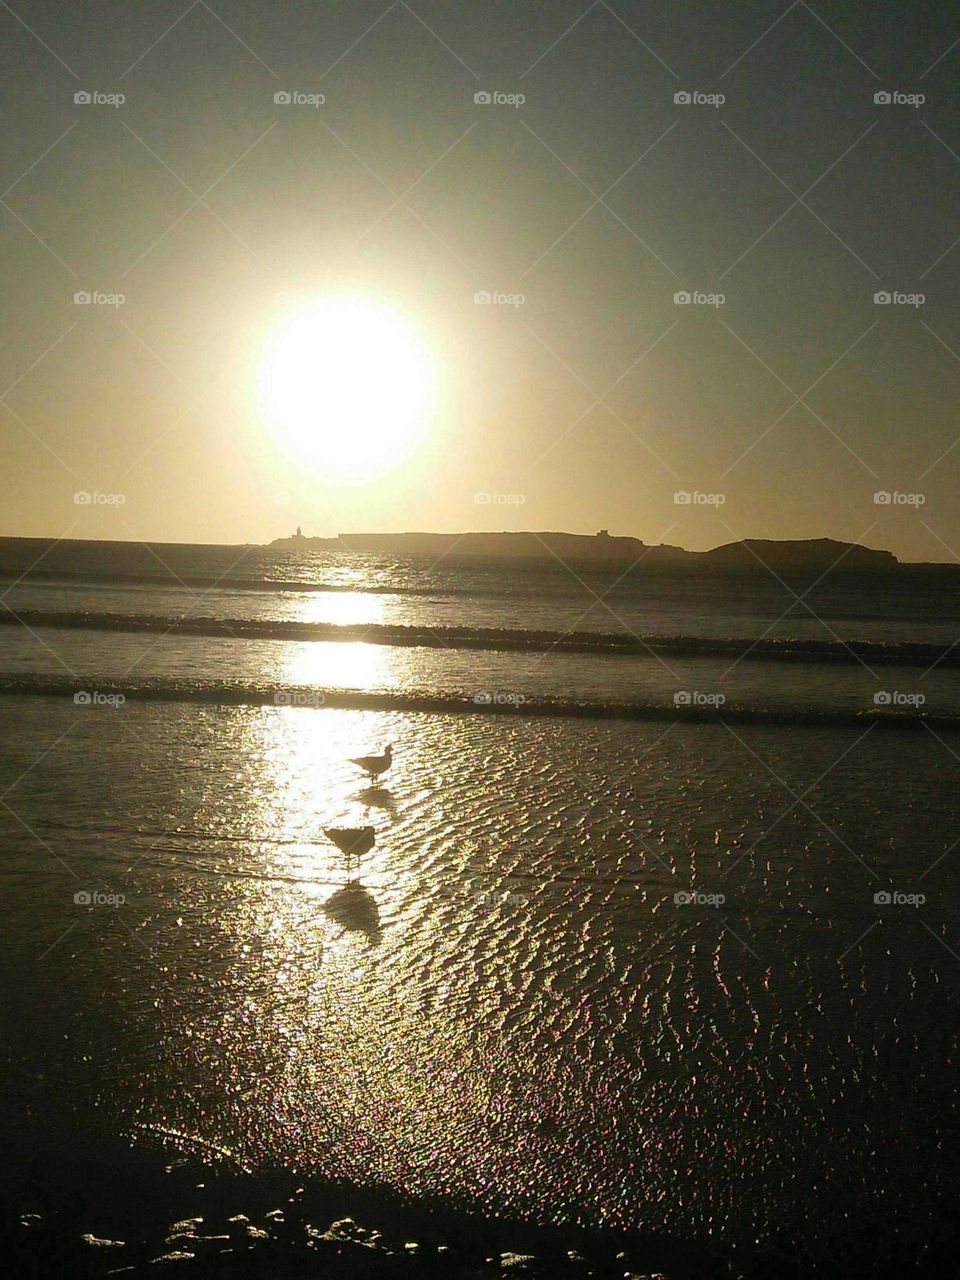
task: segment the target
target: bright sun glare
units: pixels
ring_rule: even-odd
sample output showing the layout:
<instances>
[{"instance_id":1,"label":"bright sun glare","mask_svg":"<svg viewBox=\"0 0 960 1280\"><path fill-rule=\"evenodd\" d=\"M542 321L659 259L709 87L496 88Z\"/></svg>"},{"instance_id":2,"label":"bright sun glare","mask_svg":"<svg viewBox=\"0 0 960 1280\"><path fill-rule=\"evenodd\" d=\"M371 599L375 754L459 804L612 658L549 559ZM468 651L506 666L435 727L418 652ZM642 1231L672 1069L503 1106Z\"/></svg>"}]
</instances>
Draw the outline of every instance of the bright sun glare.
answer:
<instances>
[{"instance_id":1,"label":"bright sun glare","mask_svg":"<svg viewBox=\"0 0 960 1280\"><path fill-rule=\"evenodd\" d=\"M358 296L339 295L312 301L285 318L267 342L261 367L260 390L264 411L281 447L300 463L336 482L362 482L395 467L412 451L427 430L434 403L435 377L431 351L409 320L382 303Z\"/></svg>"}]
</instances>

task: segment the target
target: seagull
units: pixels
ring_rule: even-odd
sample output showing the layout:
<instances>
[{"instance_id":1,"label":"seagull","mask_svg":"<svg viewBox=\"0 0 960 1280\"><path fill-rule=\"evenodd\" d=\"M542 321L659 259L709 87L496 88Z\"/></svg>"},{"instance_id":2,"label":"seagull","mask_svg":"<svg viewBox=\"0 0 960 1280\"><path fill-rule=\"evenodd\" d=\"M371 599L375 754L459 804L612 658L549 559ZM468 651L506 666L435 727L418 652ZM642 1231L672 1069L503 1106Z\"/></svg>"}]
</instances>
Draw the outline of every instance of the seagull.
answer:
<instances>
[{"instance_id":1,"label":"seagull","mask_svg":"<svg viewBox=\"0 0 960 1280\"><path fill-rule=\"evenodd\" d=\"M375 846L375 829L372 825L358 828L326 828L325 833L341 852L348 856L362 856Z\"/></svg>"},{"instance_id":2,"label":"seagull","mask_svg":"<svg viewBox=\"0 0 960 1280\"><path fill-rule=\"evenodd\" d=\"M365 771L372 781L376 781L382 773L389 769L392 763L392 744L388 744L382 755L370 755L358 758L352 758L350 762L356 764Z\"/></svg>"},{"instance_id":3,"label":"seagull","mask_svg":"<svg viewBox=\"0 0 960 1280\"><path fill-rule=\"evenodd\" d=\"M371 826L365 826L360 828L328 828L324 829L326 835L331 841L345 856L347 873L351 875L354 860L359 861L360 857L371 850L375 844L375 828Z\"/></svg>"}]
</instances>

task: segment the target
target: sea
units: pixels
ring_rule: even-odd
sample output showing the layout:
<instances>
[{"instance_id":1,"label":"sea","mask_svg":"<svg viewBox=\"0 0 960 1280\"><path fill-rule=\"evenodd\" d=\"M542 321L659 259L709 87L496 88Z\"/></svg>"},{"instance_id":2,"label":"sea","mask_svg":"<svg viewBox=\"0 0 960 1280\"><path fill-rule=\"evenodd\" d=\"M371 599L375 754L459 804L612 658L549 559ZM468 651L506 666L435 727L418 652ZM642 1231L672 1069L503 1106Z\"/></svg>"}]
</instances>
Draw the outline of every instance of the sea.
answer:
<instances>
[{"instance_id":1,"label":"sea","mask_svg":"<svg viewBox=\"0 0 960 1280\"><path fill-rule=\"evenodd\" d=\"M355 552L0 540L0 849L3 1112L68 1108L89 1135L201 1152L242 1169L439 1199L473 1213L687 1242L765 1260L757 1275L948 1274L937 1260L956 1243L960 992L960 572L695 574L616 567L373 556ZM353 884L327 828L373 826L376 842ZM390 744L394 763L376 785L351 761Z\"/></svg>"}]
</instances>

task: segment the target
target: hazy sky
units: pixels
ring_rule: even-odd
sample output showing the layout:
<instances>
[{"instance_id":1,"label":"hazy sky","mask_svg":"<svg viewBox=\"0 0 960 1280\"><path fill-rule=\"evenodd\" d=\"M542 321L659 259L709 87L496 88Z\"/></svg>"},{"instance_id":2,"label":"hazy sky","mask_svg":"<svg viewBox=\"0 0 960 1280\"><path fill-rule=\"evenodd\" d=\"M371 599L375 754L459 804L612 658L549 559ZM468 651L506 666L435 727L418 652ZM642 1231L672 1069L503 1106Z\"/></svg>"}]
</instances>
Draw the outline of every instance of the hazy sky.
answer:
<instances>
[{"instance_id":1,"label":"hazy sky","mask_svg":"<svg viewBox=\"0 0 960 1280\"><path fill-rule=\"evenodd\" d=\"M3 117L0 402L1 534L236 542L268 540L301 523L308 533L391 529L596 528L699 548L738 538L828 536L888 547L908 559L954 559L960 552L960 306L960 127L957 112L960 12L944 4L699 2L626 3L403 0L80 3L13 2L0 8ZM424 336L438 368L437 409L422 444L392 473L345 487L289 460L255 393L262 349L291 308L334 292L366 294L398 310ZM76 505L75 491L123 495L123 505ZM274 103L276 93L324 95L323 105ZM122 305L74 303L80 291L125 297ZM524 297L520 304L474 302L481 291ZM675 303L684 290L724 301ZM75 104L77 92L126 98ZM478 91L526 101L474 102ZM724 498L678 503L676 491ZM912 299L877 305L878 291ZM902 496L877 505L876 491Z\"/></svg>"}]
</instances>

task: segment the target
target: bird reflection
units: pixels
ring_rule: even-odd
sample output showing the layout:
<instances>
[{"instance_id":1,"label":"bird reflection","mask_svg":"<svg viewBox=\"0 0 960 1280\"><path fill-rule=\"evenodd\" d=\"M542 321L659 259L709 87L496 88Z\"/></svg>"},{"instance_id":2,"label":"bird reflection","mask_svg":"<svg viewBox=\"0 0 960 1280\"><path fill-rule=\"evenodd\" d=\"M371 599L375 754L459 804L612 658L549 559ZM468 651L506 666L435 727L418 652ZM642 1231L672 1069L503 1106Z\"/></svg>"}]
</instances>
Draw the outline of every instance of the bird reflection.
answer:
<instances>
[{"instance_id":1,"label":"bird reflection","mask_svg":"<svg viewBox=\"0 0 960 1280\"><path fill-rule=\"evenodd\" d=\"M382 935L378 905L372 894L357 880L352 880L334 893L325 903L323 910L336 924L348 931L362 932L375 944L379 943Z\"/></svg>"},{"instance_id":2,"label":"bird reflection","mask_svg":"<svg viewBox=\"0 0 960 1280\"><path fill-rule=\"evenodd\" d=\"M325 834L344 855L347 878L346 884L329 898L322 909L336 923L347 930L365 933L373 943L379 942L381 935L379 911L375 898L360 884L357 874L361 857L375 847L376 829L369 825L359 828L325 828Z\"/></svg>"},{"instance_id":3,"label":"bird reflection","mask_svg":"<svg viewBox=\"0 0 960 1280\"><path fill-rule=\"evenodd\" d=\"M387 788L376 785L365 788L355 794L355 798L368 808L377 808L387 813L393 818L397 818L397 806L393 795Z\"/></svg>"}]
</instances>

